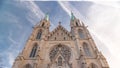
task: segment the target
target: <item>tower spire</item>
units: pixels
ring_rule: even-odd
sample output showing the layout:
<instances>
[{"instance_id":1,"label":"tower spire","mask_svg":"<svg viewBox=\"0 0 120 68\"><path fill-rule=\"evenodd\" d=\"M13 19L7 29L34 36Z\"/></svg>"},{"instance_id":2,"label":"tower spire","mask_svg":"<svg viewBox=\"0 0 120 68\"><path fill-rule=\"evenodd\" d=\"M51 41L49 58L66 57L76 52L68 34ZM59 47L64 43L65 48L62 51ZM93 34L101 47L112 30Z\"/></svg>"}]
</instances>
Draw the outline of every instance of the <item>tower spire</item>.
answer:
<instances>
[{"instance_id":1,"label":"tower spire","mask_svg":"<svg viewBox=\"0 0 120 68\"><path fill-rule=\"evenodd\" d=\"M47 12L45 15L45 20L47 20L48 22L49 18L49 14Z\"/></svg>"},{"instance_id":2,"label":"tower spire","mask_svg":"<svg viewBox=\"0 0 120 68\"><path fill-rule=\"evenodd\" d=\"M75 18L75 17L72 11L71 12L71 20L74 20Z\"/></svg>"}]
</instances>

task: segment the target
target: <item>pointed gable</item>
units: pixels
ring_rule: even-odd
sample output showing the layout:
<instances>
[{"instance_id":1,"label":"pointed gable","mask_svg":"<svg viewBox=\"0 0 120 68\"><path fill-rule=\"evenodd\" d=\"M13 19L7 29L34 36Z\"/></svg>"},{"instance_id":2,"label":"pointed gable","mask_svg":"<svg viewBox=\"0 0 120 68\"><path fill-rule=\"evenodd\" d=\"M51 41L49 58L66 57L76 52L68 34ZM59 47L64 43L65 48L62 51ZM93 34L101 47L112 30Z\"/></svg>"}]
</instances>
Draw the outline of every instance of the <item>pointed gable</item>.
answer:
<instances>
[{"instance_id":1,"label":"pointed gable","mask_svg":"<svg viewBox=\"0 0 120 68\"><path fill-rule=\"evenodd\" d=\"M72 34L71 36L70 32L68 32L65 28L60 25L58 25L58 27L53 30L50 34L51 35L47 37L49 38L47 39L52 40L64 41L67 40L72 40Z\"/></svg>"}]
</instances>

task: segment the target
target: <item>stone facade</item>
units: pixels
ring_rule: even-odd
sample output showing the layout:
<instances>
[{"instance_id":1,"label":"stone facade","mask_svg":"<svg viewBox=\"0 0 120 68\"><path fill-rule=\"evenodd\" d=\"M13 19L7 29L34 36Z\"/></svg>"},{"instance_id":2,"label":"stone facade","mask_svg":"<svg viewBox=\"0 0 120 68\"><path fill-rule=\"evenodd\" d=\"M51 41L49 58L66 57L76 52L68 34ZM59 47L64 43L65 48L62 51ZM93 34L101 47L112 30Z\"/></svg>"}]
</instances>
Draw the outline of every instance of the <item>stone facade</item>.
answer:
<instances>
[{"instance_id":1,"label":"stone facade","mask_svg":"<svg viewBox=\"0 0 120 68\"><path fill-rule=\"evenodd\" d=\"M99 52L89 32L87 28L83 23L83 22L78 19L72 14L70 23L71 29L70 33L69 31L67 31L60 23L51 33L49 30L50 25L50 21L49 21L48 17L46 17L42 20L38 24L34 26L33 31L31 35L27 41L24 48L20 54L19 54L15 60L14 64L13 64L12 68L109 68L109 67L105 58L102 54L103 53Z\"/></svg>"}]
</instances>

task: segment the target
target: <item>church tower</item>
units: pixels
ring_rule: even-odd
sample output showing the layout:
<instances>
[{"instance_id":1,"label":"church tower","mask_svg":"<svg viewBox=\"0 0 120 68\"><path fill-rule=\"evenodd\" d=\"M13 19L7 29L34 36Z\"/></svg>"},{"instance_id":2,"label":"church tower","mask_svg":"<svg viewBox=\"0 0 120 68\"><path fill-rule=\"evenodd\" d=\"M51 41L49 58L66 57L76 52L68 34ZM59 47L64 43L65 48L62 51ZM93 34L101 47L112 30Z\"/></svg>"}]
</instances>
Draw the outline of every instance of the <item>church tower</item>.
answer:
<instances>
[{"instance_id":1,"label":"church tower","mask_svg":"<svg viewBox=\"0 0 120 68\"><path fill-rule=\"evenodd\" d=\"M109 68L108 64L105 58L102 54L97 48L87 28L82 21L78 19L71 13L71 18L70 22L71 30L70 32L68 31L60 24L52 31L50 33L49 29L50 25L49 16L50 15L46 14L45 18L41 20L38 24L34 26L33 31L31 35L27 41L24 48L20 54L19 54L15 60L14 64L13 64L12 68Z\"/></svg>"}]
</instances>

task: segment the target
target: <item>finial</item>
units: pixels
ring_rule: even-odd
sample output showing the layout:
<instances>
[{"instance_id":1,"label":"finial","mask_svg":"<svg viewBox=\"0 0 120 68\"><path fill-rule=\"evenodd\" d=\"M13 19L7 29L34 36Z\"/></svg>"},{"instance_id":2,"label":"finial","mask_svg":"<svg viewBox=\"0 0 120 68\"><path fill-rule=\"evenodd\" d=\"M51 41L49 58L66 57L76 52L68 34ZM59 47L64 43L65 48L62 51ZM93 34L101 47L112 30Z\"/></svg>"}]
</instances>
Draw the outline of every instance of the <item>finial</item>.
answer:
<instances>
[{"instance_id":1,"label":"finial","mask_svg":"<svg viewBox=\"0 0 120 68\"><path fill-rule=\"evenodd\" d=\"M48 13L46 13L45 18L48 22L49 19L49 17Z\"/></svg>"},{"instance_id":2,"label":"finial","mask_svg":"<svg viewBox=\"0 0 120 68\"><path fill-rule=\"evenodd\" d=\"M71 20L75 20L73 19L75 18L73 13L72 12L71 10Z\"/></svg>"}]
</instances>

